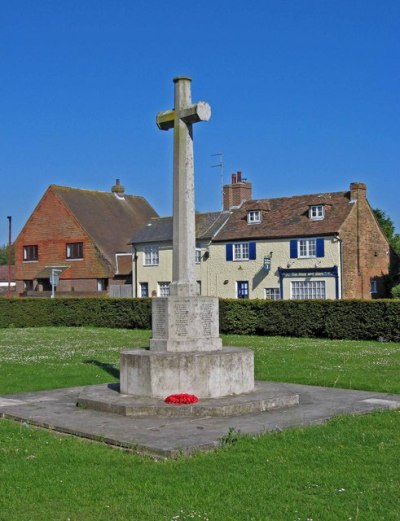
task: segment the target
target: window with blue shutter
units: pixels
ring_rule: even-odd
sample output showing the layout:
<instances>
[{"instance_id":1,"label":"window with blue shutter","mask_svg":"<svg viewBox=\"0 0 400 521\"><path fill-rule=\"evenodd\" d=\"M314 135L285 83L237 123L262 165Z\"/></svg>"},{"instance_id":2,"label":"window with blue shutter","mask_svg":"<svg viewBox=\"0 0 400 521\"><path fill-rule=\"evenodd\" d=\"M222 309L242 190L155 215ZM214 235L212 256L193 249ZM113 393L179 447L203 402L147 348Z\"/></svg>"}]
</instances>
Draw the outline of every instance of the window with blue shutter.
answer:
<instances>
[{"instance_id":1,"label":"window with blue shutter","mask_svg":"<svg viewBox=\"0 0 400 521\"><path fill-rule=\"evenodd\" d=\"M298 246L298 241L296 240L290 240L290 258L297 258L298 256L298 249L297 244Z\"/></svg>"},{"instance_id":2,"label":"window with blue shutter","mask_svg":"<svg viewBox=\"0 0 400 521\"><path fill-rule=\"evenodd\" d=\"M233 245L231 244L226 244L226 261L232 261L233 259Z\"/></svg>"},{"instance_id":3,"label":"window with blue shutter","mask_svg":"<svg viewBox=\"0 0 400 521\"><path fill-rule=\"evenodd\" d=\"M256 258L256 243L254 242L250 242L249 245L249 260L255 260Z\"/></svg>"},{"instance_id":4,"label":"window with blue shutter","mask_svg":"<svg viewBox=\"0 0 400 521\"><path fill-rule=\"evenodd\" d=\"M319 257L324 257L324 239L320 238L316 240L316 256Z\"/></svg>"}]
</instances>

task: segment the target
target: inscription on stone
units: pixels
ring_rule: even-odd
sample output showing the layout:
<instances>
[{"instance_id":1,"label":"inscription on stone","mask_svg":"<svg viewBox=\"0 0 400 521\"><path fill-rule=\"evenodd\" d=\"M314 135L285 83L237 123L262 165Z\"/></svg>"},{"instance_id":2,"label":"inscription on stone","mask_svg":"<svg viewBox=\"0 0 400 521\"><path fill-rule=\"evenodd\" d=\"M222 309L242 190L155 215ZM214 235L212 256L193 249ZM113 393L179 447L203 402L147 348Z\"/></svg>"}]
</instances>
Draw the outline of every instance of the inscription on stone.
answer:
<instances>
[{"instance_id":1,"label":"inscription on stone","mask_svg":"<svg viewBox=\"0 0 400 521\"><path fill-rule=\"evenodd\" d=\"M213 304L212 306L212 301L208 300L203 300L200 304L200 319L202 331L204 337L212 337L212 330L211 325L213 320L216 318L211 315L215 310Z\"/></svg>"},{"instance_id":2,"label":"inscription on stone","mask_svg":"<svg viewBox=\"0 0 400 521\"><path fill-rule=\"evenodd\" d=\"M176 333L176 337L187 337L189 332L189 317L188 300L179 300L174 302L174 310Z\"/></svg>"},{"instance_id":3,"label":"inscription on stone","mask_svg":"<svg viewBox=\"0 0 400 521\"><path fill-rule=\"evenodd\" d=\"M167 301L163 299L161 300L153 299L153 338L167 338L168 334L167 321Z\"/></svg>"}]
</instances>

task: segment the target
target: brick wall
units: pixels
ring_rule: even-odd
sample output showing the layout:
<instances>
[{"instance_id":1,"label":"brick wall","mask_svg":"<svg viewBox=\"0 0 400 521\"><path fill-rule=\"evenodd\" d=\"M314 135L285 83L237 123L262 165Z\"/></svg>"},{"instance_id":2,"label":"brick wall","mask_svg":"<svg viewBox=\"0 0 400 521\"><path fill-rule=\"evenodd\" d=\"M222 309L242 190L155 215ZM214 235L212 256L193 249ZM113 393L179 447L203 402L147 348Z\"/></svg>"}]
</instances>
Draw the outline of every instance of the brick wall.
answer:
<instances>
[{"instance_id":1,"label":"brick wall","mask_svg":"<svg viewBox=\"0 0 400 521\"><path fill-rule=\"evenodd\" d=\"M20 294L23 290L23 280L35 280L38 273L48 265L66 265L70 267L60 276L61 283L68 280L80 281L78 291L95 291L97 287L96 278L108 278L113 276L113 269L96 247L93 242L68 209L54 193L50 186L39 203L15 242L15 259L17 290ZM83 242L83 259L76 260L66 259L66 242ZM38 245L38 261L24 262L23 257L23 247L28 245ZM81 279L93 279L86 283Z\"/></svg>"},{"instance_id":2,"label":"brick wall","mask_svg":"<svg viewBox=\"0 0 400 521\"><path fill-rule=\"evenodd\" d=\"M339 232L343 243L343 274L344 298L361 298L382 297L386 296L386 277L389 273L390 261L390 247L374 216L366 197L366 186L362 183L351 183L350 188L350 200L354 201L352 211ZM377 280L378 291L377 295L371 295L371 280Z\"/></svg>"},{"instance_id":3,"label":"brick wall","mask_svg":"<svg viewBox=\"0 0 400 521\"><path fill-rule=\"evenodd\" d=\"M238 173L232 174L232 184L223 186L223 206L224 210L229 210L231 207L240 205L242 201L251 200L252 196L252 184L246 181L247 180L242 180L242 176L241 172L236 172Z\"/></svg>"}]
</instances>

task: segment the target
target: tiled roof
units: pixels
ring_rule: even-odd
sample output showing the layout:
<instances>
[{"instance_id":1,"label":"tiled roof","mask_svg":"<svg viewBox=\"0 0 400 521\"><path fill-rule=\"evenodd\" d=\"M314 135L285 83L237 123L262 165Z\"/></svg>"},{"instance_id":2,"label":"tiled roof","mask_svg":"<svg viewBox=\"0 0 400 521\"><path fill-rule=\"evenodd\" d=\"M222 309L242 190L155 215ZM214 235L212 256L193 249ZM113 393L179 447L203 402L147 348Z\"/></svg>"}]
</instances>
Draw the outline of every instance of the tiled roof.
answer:
<instances>
[{"instance_id":1,"label":"tiled roof","mask_svg":"<svg viewBox=\"0 0 400 521\"><path fill-rule=\"evenodd\" d=\"M131 254L129 255L118 255L116 258L117 271L117 275L128 275L132 273L132 256Z\"/></svg>"},{"instance_id":2,"label":"tiled roof","mask_svg":"<svg viewBox=\"0 0 400 521\"><path fill-rule=\"evenodd\" d=\"M111 192L103 192L64 187L53 185L49 188L67 205L79 222L113 265L115 261L114 253L119 252L126 252L130 251L129 241L133 233L138 230L152 217L157 216L156 212L143 197L131 195L119 196Z\"/></svg>"},{"instance_id":3,"label":"tiled roof","mask_svg":"<svg viewBox=\"0 0 400 521\"><path fill-rule=\"evenodd\" d=\"M131 242L135 244L141 243L160 242L172 242L173 232L172 217L165 217L157 218L157 217L149 220L149 222L136 234L132 238ZM207 240L212 238L215 234L223 225L229 217L230 213L228 212L211 212L207 213L196 213L195 217L196 233L196 240Z\"/></svg>"},{"instance_id":4,"label":"tiled roof","mask_svg":"<svg viewBox=\"0 0 400 521\"><path fill-rule=\"evenodd\" d=\"M244 239L257 239L297 237L327 235L338 233L341 226L352 209L353 205L350 201L350 192L336 192L334 193L323 193L270 199L252 200L243 203L241 207L233 210L229 220L216 236L213 241L226 241ZM313 205L324 205L325 217L321 220L313 220L309 218L309 208ZM261 210L262 218L260 224L247 224L247 214L249 210Z\"/></svg>"},{"instance_id":5,"label":"tiled roof","mask_svg":"<svg viewBox=\"0 0 400 521\"><path fill-rule=\"evenodd\" d=\"M0 265L0 281L8 281L8 265ZM11 265L10 273L11 277L11 281L15 281L15 266L13 265Z\"/></svg>"}]
</instances>

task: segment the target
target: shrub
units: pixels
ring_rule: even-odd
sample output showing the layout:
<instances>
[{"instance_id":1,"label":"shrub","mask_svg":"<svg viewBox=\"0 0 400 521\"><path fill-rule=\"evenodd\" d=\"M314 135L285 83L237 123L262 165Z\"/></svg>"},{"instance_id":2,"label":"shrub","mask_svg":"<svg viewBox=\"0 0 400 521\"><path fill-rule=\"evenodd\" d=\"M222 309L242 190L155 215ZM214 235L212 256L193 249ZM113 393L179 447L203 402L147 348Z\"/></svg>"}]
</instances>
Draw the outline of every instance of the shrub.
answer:
<instances>
[{"instance_id":1,"label":"shrub","mask_svg":"<svg viewBox=\"0 0 400 521\"><path fill-rule=\"evenodd\" d=\"M400 299L400 284L399 284L395 286L394 286L391 291L392 297L396 299Z\"/></svg>"},{"instance_id":2,"label":"shrub","mask_svg":"<svg viewBox=\"0 0 400 521\"><path fill-rule=\"evenodd\" d=\"M222 332L233 334L250 334L341 339L378 339L394 341L400 341L400 301L388 300L345 300L339 301L323 300L298 301L220 300L220 328Z\"/></svg>"},{"instance_id":3,"label":"shrub","mask_svg":"<svg viewBox=\"0 0 400 521\"><path fill-rule=\"evenodd\" d=\"M38 298L24 298L22 299L0 299L0 327L8 327L12 325L16 327L55 326L89 326L118 328L149 329L151 325L151 299L123 299L101 298L58 298L54 299Z\"/></svg>"},{"instance_id":4,"label":"shrub","mask_svg":"<svg viewBox=\"0 0 400 521\"><path fill-rule=\"evenodd\" d=\"M334 301L328 300L290 301L238 300L220 300L220 332L231 334L253 334L275 336L311 337L339 339L379 339L391 341L400 341L400 300L352 300ZM54 299L36 298L24 298L22 299L0 299L0 327L71 326L91 326L116 328L151 329L151 299L76 298L58 298Z\"/></svg>"}]
</instances>

